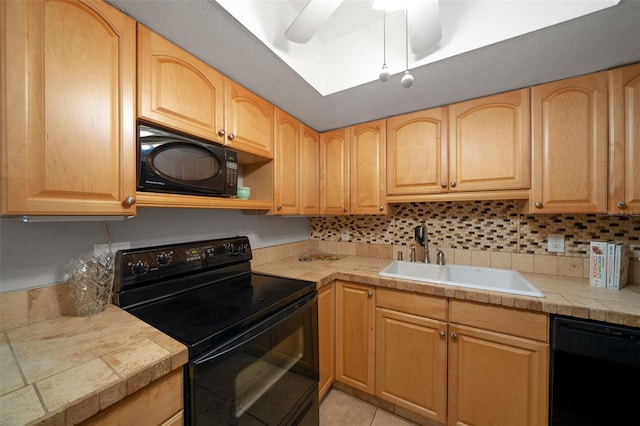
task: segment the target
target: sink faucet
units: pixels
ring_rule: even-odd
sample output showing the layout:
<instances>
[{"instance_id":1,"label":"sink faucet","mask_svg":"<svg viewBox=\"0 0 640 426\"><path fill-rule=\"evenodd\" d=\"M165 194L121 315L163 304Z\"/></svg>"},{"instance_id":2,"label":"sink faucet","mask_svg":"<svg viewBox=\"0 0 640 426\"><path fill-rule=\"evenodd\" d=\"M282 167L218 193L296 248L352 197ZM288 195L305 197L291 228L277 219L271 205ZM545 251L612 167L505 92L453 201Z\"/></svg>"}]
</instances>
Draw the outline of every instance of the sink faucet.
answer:
<instances>
[{"instance_id":1,"label":"sink faucet","mask_svg":"<svg viewBox=\"0 0 640 426\"><path fill-rule=\"evenodd\" d=\"M429 253L428 240L428 236L425 223L414 228L416 242L424 247L425 255L424 263L431 263Z\"/></svg>"},{"instance_id":2,"label":"sink faucet","mask_svg":"<svg viewBox=\"0 0 640 426\"><path fill-rule=\"evenodd\" d=\"M439 249L437 249L437 264L440 265L444 265L445 263L445 257L443 252Z\"/></svg>"}]
</instances>

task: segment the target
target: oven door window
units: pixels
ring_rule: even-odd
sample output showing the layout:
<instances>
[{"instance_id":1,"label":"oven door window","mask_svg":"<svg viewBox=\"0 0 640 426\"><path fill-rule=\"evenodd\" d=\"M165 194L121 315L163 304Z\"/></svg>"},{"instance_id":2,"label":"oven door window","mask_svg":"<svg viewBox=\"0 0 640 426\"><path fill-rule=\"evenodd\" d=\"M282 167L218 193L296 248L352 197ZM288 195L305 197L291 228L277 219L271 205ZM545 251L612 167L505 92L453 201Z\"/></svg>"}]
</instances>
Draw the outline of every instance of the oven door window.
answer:
<instances>
[{"instance_id":1,"label":"oven door window","mask_svg":"<svg viewBox=\"0 0 640 426\"><path fill-rule=\"evenodd\" d=\"M214 154L204 146L191 143L168 143L152 150L147 160L148 167L156 174L168 180L179 183L205 181L217 177L222 171L221 162Z\"/></svg>"},{"instance_id":2,"label":"oven door window","mask_svg":"<svg viewBox=\"0 0 640 426\"><path fill-rule=\"evenodd\" d=\"M192 362L191 411L193 418L189 423L197 425L234 425L317 424L318 372L317 349L317 318L316 297L282 319L282 314L263 323L221 348L200 357Z\"/></svg>"}]
</instances>

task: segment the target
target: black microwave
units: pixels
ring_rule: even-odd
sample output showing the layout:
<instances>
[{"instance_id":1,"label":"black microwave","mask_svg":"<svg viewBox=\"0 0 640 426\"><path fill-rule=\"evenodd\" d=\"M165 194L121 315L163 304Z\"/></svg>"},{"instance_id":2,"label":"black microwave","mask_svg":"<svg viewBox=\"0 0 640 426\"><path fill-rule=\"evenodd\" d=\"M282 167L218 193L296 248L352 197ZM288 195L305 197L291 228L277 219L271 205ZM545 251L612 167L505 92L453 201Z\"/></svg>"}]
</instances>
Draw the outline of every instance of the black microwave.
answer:
<instances>
[{"instance_id":1,"label":"black microwave","mask_svg":"<svg viewBox=\"0 0 640 426\"><path fill-rule=\"evenodd\" d=\"M139 191L211 196L218 197L228 197L236 195L238 171L237 153L222 146L190 136L181 135L169 130L138 122L137 143L138 158L137 177L137 190Z\"/></svg>"}]
</instances>

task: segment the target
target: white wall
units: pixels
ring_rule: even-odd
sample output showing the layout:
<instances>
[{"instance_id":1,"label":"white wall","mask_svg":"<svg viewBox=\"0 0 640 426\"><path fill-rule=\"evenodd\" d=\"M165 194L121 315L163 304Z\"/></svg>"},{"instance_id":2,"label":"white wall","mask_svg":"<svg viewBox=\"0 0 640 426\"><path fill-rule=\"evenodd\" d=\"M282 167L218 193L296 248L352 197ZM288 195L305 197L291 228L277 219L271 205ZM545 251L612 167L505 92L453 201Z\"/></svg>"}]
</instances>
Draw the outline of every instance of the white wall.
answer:
<instances>
[{"instance_id":1,"label":"white wall","mask_svg":"<svg viewBox=\"0 0 640 426\"><path fill-rule=\"evenodd\" d=\"M303 241L309 239L307 219L298 217L279 217L245 214L240 211L192 209L162 209L138 208L138 216L122 221L107 221L112 242L130 242L132 248L150 246L160 244L244 235L248 236L253 249L292 242ZM64 222L24 223L20 221L0 220L0 293L49 285L64 281L67 266L73 258L92 252L94 244L106 244L105 222Z\"/></svg>"}]
</instances>

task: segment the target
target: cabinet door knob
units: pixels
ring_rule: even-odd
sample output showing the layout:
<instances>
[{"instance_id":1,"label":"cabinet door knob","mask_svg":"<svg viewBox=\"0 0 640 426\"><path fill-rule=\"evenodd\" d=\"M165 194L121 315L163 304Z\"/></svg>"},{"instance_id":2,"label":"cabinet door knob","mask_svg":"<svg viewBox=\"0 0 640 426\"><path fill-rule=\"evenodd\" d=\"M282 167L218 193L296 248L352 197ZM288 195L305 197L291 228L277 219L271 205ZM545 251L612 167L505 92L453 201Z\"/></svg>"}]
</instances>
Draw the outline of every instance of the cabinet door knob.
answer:
<instances>
[{"instance_id":1,"label":"cabinet door knob","mask_svg":"<svg viewBox=\"0 0 640 426\"><path fill-rule=\"evenodd\" d=\"M128 206L132 206L135 204L136 200L136 198L132 196L129 196L128 198L127 196L123 202L123 205Z\"/></svg>"},{"instance_id":2,"label":"cabinet door knob","mask_svg":"<svg viewBox=\"0 0 640 426\"><path fill-rule=\"evenodd\" d=\"M384 210L384 206L380 205L382 206L379 206L379 210L382 211Z\"/></svg>"},{"instance_id":3,"label":"cabinet door knob","mask_svg":"<svg viewBox=\"0 0 640 426\"><path fill-rule=\"evenodd\" d=\"M368 294L369 297L372 297L373 296L373 292L372 290L368 290L367 294Z\"/></svg>"},{"instance_id":4,"label":"cabinet door knob","mask_svg":"<svg viewBox=\"0 0 640 426\"><path fill-rule=\"evenodd\" d=\"M445 336L445 334L446 334L444 330L440 330L439 332L440 336Z\"/></svg>"},{"instance_id":5,"label":"cabinet door knob","mask_svg":"<svg viewBox=\"0 0 640 426\"><path fill-rule=\"evenodd\" d=\"M450 334L451 338L455 340L457 337L457 333L453 332Z\"/></svg>"},{"instance_id":6,"label":"cabinet door knob","mask_svg":"<svg viewBox=\"0 0 640 426\"><path fill-rule=\"evenodd\" d=\"M229 133L228 138L230 140L231 140L235 139L236 135L234 133Z\"/></svg>"},{"instance_id":7,"label":"cabinet door knob","mask_svg":"<svg viewBox=\"0 0 640 426\"><path fill-rule=\"evenodd\" d=\"M282 209L282 205L279 204L277 207L277 210L281 210Z\"/></svg>"},{"instance_id":8,"label":"cabinet door knob","mask_svg":"<svg viewBox=\"0 0 640 426\"><path fill-rule=\"evenodd\" d=\"M347 208L344 208L343 211L344 212L346 213L348 210Z\"/></svg>"},{"instance_id":9,"label":"cabinet door knob","mask_svg":"<svg viewBox=\"0 0 640 426\"><path fill-rule=\"evenodd\" d=\"M621 209L626 207L626 203L623 201L619 201L616 203L617 207Z\"/></svg>"},{"instance_id":10,"label":"cabinet door knob","mask_svg":"<svg viewBox=\"0 0 640 426\"><path fill-rule=\"evenodd\" d=\"M441 187L443 188L447 188L447 182L442 181L444 182L441 183Z\"/></svg>"},{"instance_id":11,"label":"cabinet door knob","mask_svg":"<svg viewBox=\"0 0 640 426\"><path fill-rule=\"evenodd\" d=\"M226 133L225 129L221 129L218 131L218 135L220 136L224 136Z\"/></svg>"},{"instance_id":12,"label":"cabinet door knob","mask_svg":"<svg viewBox=\"0 0 640 426\"><path fill-rule=\"evenodd\" d=\"M543 206L542 202L538 201L536 202L535 203L535 207L539 209L543 207Z\"/></svg>"},{"instance_id":13,"label":"cabinet door knob","mask_svg":"<svg viewBox=\"0 0 640 426\"><path fill-rule=\"evenodd\" d=\"M458 185L457 184L455 181L452 181L450 184L451 187L454 188Z\"/></svg>"}]
</instances>

